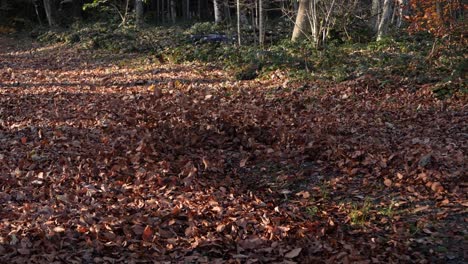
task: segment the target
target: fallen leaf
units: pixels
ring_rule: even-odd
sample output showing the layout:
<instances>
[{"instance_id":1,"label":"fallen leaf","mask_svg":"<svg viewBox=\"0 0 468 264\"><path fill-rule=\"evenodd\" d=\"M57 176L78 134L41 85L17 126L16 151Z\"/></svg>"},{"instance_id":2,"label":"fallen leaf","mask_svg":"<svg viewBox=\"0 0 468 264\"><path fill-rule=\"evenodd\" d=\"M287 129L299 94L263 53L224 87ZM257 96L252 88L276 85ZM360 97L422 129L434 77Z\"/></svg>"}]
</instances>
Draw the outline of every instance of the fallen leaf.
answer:
<instances>
[{"instance_id":1,"label":"fallen leaf","mask_svg":"<svg viewBox=\"0 0 468 264\"><path fill-rule=\"evenodd\" d=\"M387 178L384 180L384 182L385 186L390 187L392 186L392 180L391 180Z\"/></svg>"},{"instance_id":2,"label":"fallen leaf","mask_svg":"<svg viewBox=\"0 0 468 264\"><path fill-rule=\"evenodd\" d=\"M54 227L53 230L53 231L58 233L65 232L65 228L64 228L60 226L56 226L58 227Z\"/></svg>"},{"instance_id":3,"label":"fallen leaf","mask_svg":"<svg viewBox=\"0 0 468 264\"><path fill-rule=\"evenodd\" d=\"M299 256L299 255L302 250L302 248L297 248L295 249L294 249L288 252L285 256L287 258L291 259L296 257Z\"/></svg>"},{"instance_id":4,"label":"fallen leaf","mask_svg":"<svg viewBox=\"0 0 468 264\"><path fill-rule=\"evenodd\" d=\"M438 193L444 191L444 189L440 182L433 182L431 186L431 190Z\"/></svg>"},{"instance_id":5,"label":"fallen leaf","mask_svg":"<svg viewBox=\"0 0 468 264\"><path fill-rule=\"evenodd\" d=\"M398 179L402 180L404 176L402 176L404 175L398 172L396 175Z\"/></svg>"},{"instance_id":6,"label":"fallen leaf","mask_svg":"<svg viewBox=\"0 0 468 264\"><path fill-rule=\"evenodd\" d=\"M240 161L240 166L241 168L245 167L248 160L248 158L245 158Z\"/></svg>"},{"instance_id":7,"label":"fallen leaf","mask_svg":"<svg viewBox=\"0 0 468 264\"><path fill-rule=\"evenodd\" d=\"M302 198L306 199L310 197L310 193L307 191L302 191L297 193L296 192L296 196L302 196Z\"/></svg>"},{"instance_id":8,"label":"fallen leaf","mask_svg":"<svg viewBox=\"0 0 468 264\"><path fill-rule=\"evenodd\" d=\"M142 238L145 241L151 241L154 233L151 227L147 225L143 231Z\"/></svg>"}]
</instances>

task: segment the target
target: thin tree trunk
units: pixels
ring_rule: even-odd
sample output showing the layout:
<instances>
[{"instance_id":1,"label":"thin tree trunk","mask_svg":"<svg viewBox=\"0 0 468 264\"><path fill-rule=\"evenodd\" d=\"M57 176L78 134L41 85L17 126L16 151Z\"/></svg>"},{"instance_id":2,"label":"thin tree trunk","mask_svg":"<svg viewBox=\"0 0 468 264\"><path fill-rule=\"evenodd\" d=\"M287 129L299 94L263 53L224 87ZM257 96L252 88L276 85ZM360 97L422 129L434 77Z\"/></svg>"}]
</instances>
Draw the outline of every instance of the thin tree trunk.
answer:
<instances>
[{"instance_id":1,"label":"thin tree trunk","mask_svg":"<svg viewBox=\"0 0 468 264\"><path fill-rule=\"evenodd\" d=\"M202 11L201 13L202 8L201 10L202 5L202 1L200 0L198 0L197 6L198 12L198 18L201 19L202 17Z\"/></svg>"},{"instance_id":2,"label":"thin tree trunk","mask_svg":"<svg viewBox=\"0 0 468 264\"><path fill-rule=\"evenodd\" d=\"M259 31L259 43L260 47L263 47L264 45L265 32L264 31L264 6L263 0L258 0L258 7Z\"/></svg>"},{"instance_id":3,"label":"thin tree trunk","mask_svg":"<svg viewBox=\"0 0 468 264\"><path fill-rule=\"evenodd\" d=\"M330 6L324 21L322 31L322 37L321 44L323 48L325 48L327 39L330 29L332 23L330 18L333 11L336 0L333 0Z\"/></svg>"},{"instance_id":4,"label":"thin tree trunk","mask_svg":"<svg viewBox=\"0 0 468 264\"><path fill-rule=\"evenodd\" d=\"M294 28L291 40L293 41L297 41L306 35L308 31L308 25L307 27L309 8L310 10L310 0L300 0Z\"/></svg>"},{"instance_id":5,"label":"thin tree trunk","mask_svg":"<svg viewBox=\"0 0 468 264\"><path fill-rule=\"evenodd\" d=\"M170 9L171 3L172 0L167 0L166 3L166 21L170 21L171 19L171 13Z\"/></svg>"},{"instance_id":6,"label":"thin tree trunk","mask_svg":"<svg viewBox=\"0 0 468 264\"><path fill-rule=\"evenodd\" d=\"M136 21L136 25L140 28L143 23L143 12L144 14L143 0L135 0L135 7Z\"/></svg>"},{"instance_id":7,"label":"thin tree trunk","mask_svg":"<svg viewBox=\"0 0 468 264\"><path fill-rule=\"evenodd\" d=\"M33 4L34 3L35 12L40 26L44 25L42 23L41 17L40 19L39 9L39 5L38 0L34 0Z\"/></svg>"},{"instance_id":8,"label":"thin tree trunk","mask_svg":"<svg viewBox=\"0 0 468 264\"><path fill-rule=\"evenodd\" d=\"M409 0L397 0L398 7L394 8L397 10L397 18L396 25L399 29L401 27L403 23L404 17L408 15L408 12Z\"/></svg>"},{"instance_id":9,"label":"thin tree trunk","mask_svg":"<svg viewBox=\"0 0 468 264\"><path fill-rule=\"evenodd\" d=\"M49 26L52 27L56 26L56 21L54 15L55 17L54 11L53 0L43 0L44 7L45 11Z\"/></svg>"},{"instance_id":10,"label":"thin tree trunk","mask_svg":"<svg viewBox=\"0 0 468 264\"><path fill-rule=\"evenodd\" d=\"M377 39L378 41L385 37L387 33L392 12L392 6L393 0L385 0L384 2L381 20L380 21L377 34Z\"/></svg>"},{"instance_id":11,"label":"thin tree trunk","mask_svg":"<svg viewBox=\"0 0 468 264\"><path fill-rule=\"evenodd\" d=\"M125 8L124 12L122 16L122 19L121 26L125 26L127 22L128 15L129 5L130 4L129 1L131 0L126 0L125 3Z\"/></svg>"},{"instance_id":12,"label":"thin tree trunk","mask_svg":"<svg viewBox=\"0 0 468 264\"><path fill-rule=\"evenodd\" d=\"M219 24L220 23L221 23L223 19L222 16L222 4L221 0L213 0L214 14L215 19L215 23Z\"/></svg>"},{"instance_id":13,"label":"thin tree trunk","mask_svg":"<svg viewBox=\"0 0 468 264\"><path fill-rule=\"evenodd\" d=\"M240 0L235 1L237 2L237 12L237 29L238 41L238 45L240 46L242 45L241 38L241 9Z\"/></svg>"},{"instance_id":14,"label":"thin tree trunk","mask_svg":"<svg viewBox=\"0 0 468 264\"><path fill-rule=\"evenodd\" d=\"M224 12L224 16L223 16L226 20L229 25L233 24L232 23L232 20L230 10L229 4L228 2L223 0Z\"/></svg>"},{"instance_id":15,"label":"thin tree trunk","mask_svg":"<svg viewBox=\"0 0 468 264\"><path fill-rule=\"evenodd\" d=\"M372 0L371 11L370 25L374 32L377 32L378 30L381 18L381 12L382 0Z\"/></svg>"},{"instance_id":16,"label":"thin tree trunk","mask_svg":"<svg viewBox=\"0 0 468 264\"><path fill-rule=\"evenodd\" d=\"M251 16L252 20L254 41L255 46L257 43L257 37L256 32L257 24L256 13L256 9L257 8L253 7L251 9L252 18Z\"/></svg>"},{"instance_id":17,"label":"thin tree trunk","mask_svg":"<svg viewBox=\"0 0 468 264\"><path fill-rule=\"evenodd\" d=\"M319 35L321 28L319 28L319 24L317 8L317 0L310 0L311 4L309 8L308 18L310 22L311 31L312 39L314 45L318 46L319 42Z\"/></svg>"},{"instance_id":18,"label":"thin tree trunk","mask_svg":"<svg viewBox=\"0 0 468 264\"><path fill-rule=\"evenodd\" d=\"M187 0L185 1L186 5L186 19L189 20L191 19L190 6L190 0Z\"/></svg>"},{"instance_id":19,"label":"thin tree trunk","mask_svg":"<svg viewBox=\"0 0 468 264\"><path fill-rule=\"evenodd\" d=\"M171 0L170 2L170 6L171 10L170 9L171 16L171 20L174 25L176 22L176 15L177 17L176 10L176 4L175 0Z\"/></svg>"},{"instance_id":20,"label":"thin tree trunk","mask_svg":"<svg viewBox=\"0 0 468 264\"><path fill-rule=\"evenodd\" d=\"M161 15L161 1L157 0L156 3L156 22L159 22Z\"/></svg>"}]
</instances>

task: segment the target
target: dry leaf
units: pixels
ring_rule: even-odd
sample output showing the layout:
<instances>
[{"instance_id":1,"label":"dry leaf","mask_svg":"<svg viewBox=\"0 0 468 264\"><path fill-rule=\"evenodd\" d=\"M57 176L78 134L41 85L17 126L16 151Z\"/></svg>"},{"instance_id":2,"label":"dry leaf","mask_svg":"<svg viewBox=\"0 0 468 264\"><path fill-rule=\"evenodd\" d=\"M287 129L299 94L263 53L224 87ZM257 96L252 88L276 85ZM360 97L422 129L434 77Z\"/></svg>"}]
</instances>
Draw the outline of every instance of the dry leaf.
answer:
<instances>
[{"instance_id":1,"label":"dry leaf","mask_svg":"<svg viewBox=\"0 0 468 264\"><path fill-rule=\"evenodd\" d=\"M404 175L398 172L396 175L398 179L402 180L404 176L402 176Z\"/></svg>"},{"instance_id":2,"label":"dry leaf","mask_svg":"<svg viewBox=\"0 0 468 264\"><path fill-rule=\"evenodd\" d=\"M444 189L440 182L434 182L433 184L432 182L431 189L431 190L438 193L439 192L445 191L444 190Z\"/></svg>"},{"instance_id":3,"label":"dry leaf","mask_svg":"<svg viewBox=\"0 0 468 264\"><path fill-rule=\"evenodd\" d=\"M296 257L299 256L299 255L302 250L302 248L297 248L295 249L294 249L288 252L285 256L287 258L291 259Z\"/></svg>"},{"instance_id":4,"label":"dry leaf","mask_svg":"<svg viewBox=\"0 0 468 264\"><path fill-rule=\"evenodd\" d=\"M143 231L142 235L142 239L145 241L151 241L153 236L153 232L154 233L151 227L147 225Z\"/></svg>"},{"instance_id":5,"label":"dry leaf","mask_svg":"<svg viewBox=\"0 0 468 264\"><path fill-rule=\"evenodd\" d=\"M310 198L310 193L307 191L303 191L296 193L296 196L303 196L301 197L305 199Z\"/></svg>"},{"instance_id":6,"label":"dry leaf","mask_svg":"<svg viewBox=\"0 0 468 264\"><path fill-rule=\"evenodd\" d=\"M384 182L385 186L390 187L392 186L392 180L391 180L387 178L387 179L384 180Z\"/></svg>"},{"instance_id":7,"label":"dry leaf","mask_svg":"<svg viewBox=\"0 0 468 264\"><path fill-rule=\"evenodd\" d=\"M245 167L248 160L248 157L243 159L240 161L240 166L241 168Z\"/></svg>"},{"instance_id":8,"label":"dry leaf","mask_svg":"<svg viewBox=\"0 0 468 264\"><path fill-rule=\"evenodd\" d=\"M65 232L65 228L64 228L60 226L56 226L58 227L54 227L53 230L53 231L58 233Z\"/></svg>"}]
</instances>

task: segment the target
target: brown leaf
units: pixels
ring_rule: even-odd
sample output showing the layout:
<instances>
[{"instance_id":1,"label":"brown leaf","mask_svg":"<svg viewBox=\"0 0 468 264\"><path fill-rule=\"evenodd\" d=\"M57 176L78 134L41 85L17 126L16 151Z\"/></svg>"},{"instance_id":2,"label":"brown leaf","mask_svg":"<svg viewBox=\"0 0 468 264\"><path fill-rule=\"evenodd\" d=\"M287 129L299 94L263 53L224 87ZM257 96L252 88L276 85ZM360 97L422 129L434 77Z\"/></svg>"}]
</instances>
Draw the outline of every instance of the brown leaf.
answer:
<instances>
[{"instance_id":1,"label":"brown leaf","mask_svg":"<svg viewBox=\"0 0 468 264\"><path fill-rule=\"evenodd\" d=\"M310 197L310 193L307 191L302 191L297 193L296 192L296 196L302 196L302 198L306 199Z\"/></svg>"},{"instance_id":2,"label":"brown leaf","mask_svg":"<svg viewBox=\"0 0 468 264\"><path fill-rule=\"evenodd\" d=\"M444 191L444 189L440 182L433 182L431 186L431 190L437 193Z\"/></svg>"},{"instance_id":3,"label":"brown leaf","mask_svg":"<svg viewBox=\"0 0 468 264\"><path fill-rule=\"evenodd\" d=\"M404 176L402 176L404 175L398 172L396 175L398 179L402 180Z\"/></svg>"},{"instance_id":4,"label":"brown leaf","mask_svg":"<svg viewBox=\"0 0 468 264\"><path fill-rule=\"evenodd\" d=\"M299 256L299 255L302 250L302 248L298 248L294 249L288 252L285 256L286 258L290 258L291 259L296 257Z\"/></svg>"},{"instance_id":5,"label":"brown leaf","mask_svg":"<svg viewBox=\"0 0 468 264\"><path fill-rule=\"evenodd\" d=\"M142 238L145 241L151 241L153 236L154 232L151 227L147 225L143 231Z\"/></svg>"},{"instance_id":6,"label":"brown leaf","mask_svg":"<svg viewBox=\"0 0 468 264\"><path fill-rule=\"evenodd\" d=\"M385 186L390 187L392 186L392 180L391 180L387 178L384 180L384 182Z\"/></svg>"},{"instance_id":7,"label":"brown leaf","mask_svg":"<svg viewBox=\"0 0 468 264\"><path fill-rule=\"evenodd\" d=\"M241 168L245 167L248 160L248 157L243 159L240 161L240 166Z\"/></svg>"},{"instance_id":8,"label":"brown leaf","mask_svg":"<svg viewBox=\"0 0 468 264\"><path fill-rule=\"evenodd\" d=\"M60 226L56 226L58 227L54 227L53 230L55 232L60 233L65 231L65 228L64 228Z\"/></svg>"},{"instance_id":9,"label":"brown leaf","mask_svg":"<svg viewBox=\"0 0 468 264\"><path fill-rule=\"evenodd\" d=\"M226 226L225 224L220 224L216 227L216 231L220 233L223 232Z\"/></svg>"}]
</instances>

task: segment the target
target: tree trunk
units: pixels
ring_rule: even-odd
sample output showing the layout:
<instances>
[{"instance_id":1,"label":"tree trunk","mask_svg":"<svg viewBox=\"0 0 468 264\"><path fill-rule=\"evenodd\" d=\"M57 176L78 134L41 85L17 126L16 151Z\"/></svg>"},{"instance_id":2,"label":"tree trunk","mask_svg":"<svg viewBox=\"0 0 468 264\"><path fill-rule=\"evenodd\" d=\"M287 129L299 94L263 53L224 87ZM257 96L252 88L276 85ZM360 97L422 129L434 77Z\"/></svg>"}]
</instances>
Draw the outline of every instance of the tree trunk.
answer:
<instances>
[{"instance_id":1,"label":"tree trunk","mask_svg":"<svg viewBox=\"0 0 468 264\"><path fill-rule=\"evenodd\" d=\"M135 0L135 9L136 21L136 25L140 28L143 23L143 17L144 11L143 0Z\"/></svg>"},{"instance_id":2,"label":"tree trunk","mask_svg":"<svg viewBox=\"0 0 468 264\"><path fill-rule=\"evenodd\" d=\"M190 0L186 0L185 3L186 3L185 5L186 15L186 19L189 20L191 19Z\"/></svg>"},{"instance_id":3,"label":"tree trunk","mask_svg":"<svg viewBox=\"0 0 468 264\"><path fill-rule=\"evenodd\" d=\"M321 29L319 27L319 21L317 9L317 4L318 0L310 0L311 3L309 9L308 17L310 24L312 39L313 42L317 47L319 43L319 34Z\"/></svg>"},{"instance_id":4,"label":"tree trunk","mask_svg":"<svg viewBox=\"0 0 468 264\"><path fill-rule=\"evenodd\" d=\"M258 0L258 16L259 24L258 22L259 28L259 43L260 47L263 47L264 45L265 32L264 29L264 1L262 0Z\"/></svg>"},{"instance_id":5,"label":"tree trunk","mask_svg":"<svg viewBox=\"0 0 468 264\"><path fill-rule=\"evenodd\" d=\"M309 21L308 16L308 15L310 8L310 0L300 0L294 28L291 40L293 41L297 41L303 37L306 36L307 32L309 32L308 27L309 29L307 22Z\"/></svg>"},{"instance_id":6,"label":"tree trunk","mask_svg":"<svg viewBox=\"0 0 468 264\"><path fill-rule=\"evenodd\" d=\"M198 19L201 19L202 17L202 11L201 13L202 7L201 9L202 5L202 4L201 0L198 0L197 7L198 11L197 9L198 13Z\"/></svg>"},{"instance_id":7,"label":"tree trunk","mask_svg":"<svg viewBox=\"0 0 468 264\"><path fill-rule=\"evenodd\" d=\"M161 1L156 1L156 21L158 22L160 20L161 16Z\"/></svg>"},{"instance_id":8,"label":"tree trunk","mask_svg":"<svg viewBox=\"0 0 468 264\"><path fill-rule=\"evenodd\" d=\"M175 0L171 0L170 3L170 8L171 20L174 25L176 22L177 15L176 12L176 4Z\"/></svg>"},{"instance_id":9,"label":"tree trunk","mask_svg":"<svg viewBox=\"0 0 468 264\"><path fill-rule=\"evenodd\" d=\"M378 27L377 38L378 41L385 37L387 33L392 13L392 6L393 0L385 0L384 3L382 12L382 16Z\"/></svg>"},{"instance_id":10,"label":"tree trunk","mask_svg":"<svg viewBox=\"0 0 468 264\"><path fill-rule=\"evenodd\" d=\"M372 0L371 11L370 25L374 32L376 33L378 30L379 25L381 18L381 8L382 4L381 1L383 0Z\"/></svg>"},{"instance_id":11,"label":"tree trunk","mask_svg":"<svg viewBox=\"0 0 468 264\"><path fill-rule=\"evenodd\" d=\"M215 19L215 23L219 24L220 23L221 23L223 19L222 16L223 10L222 5L222 1L220 0L213 0L214 14Z\"/></svg>"},{"instance_id":12,"label":"tree trunk","mask_svg":"<svg viewBox=\"0 0 468 264\"><path fill-rule=\"evenodd\" d=\"M52 27L56 26L57 25L56 23L54 9L53 0L43 0L44 7L45 11L49 26Z\"/></svg>"},{"instance_id":13,"label":"tree trunk","mask_svg":"<svg viewBox=\"0 0 468 264\"><path fill-rule=\"evenodd\" d=\"M35 10L36 15L40 26L44 25L42 23L42 22L39 11L39 5L38 0L34 0L33 2Z\"/></svg>"},{"instance_id":14,"label":"tree trunk","mask_svg":"<svg viewBox=\"0 0 468 264\"><path fill-rule=\"evenodd\" d=\"M238 45L240 46L242 45L241 38L241 9L240 0L238 0L236 1L237 13L237 29L238 41Z\"/></svg>"},{"instance_id":15,"label":"tree trunk","mask_svg":"<svg viewBox=\"0 0 468 264\"><path fill-rule=\"evenodd\" d=\"M408 15L409 0L398 0L397 3L398 3L398 7L396 9L398 10L398 14L396 24L396 25L399 29L402 25L404 20L404 17Z\"/></svg>"},{"instance_id":16,"label":"tree trunk","mask_svg":"<svg viewBox=\"0 0 468 264\"><path fill-rule=\"evenodd\" d=\"M229 25L233 24L232 23L232 20L230 10L229 4L228 2L223 0L224 11L224 15L223 16Z\"/></svg>"}]
</instances>

